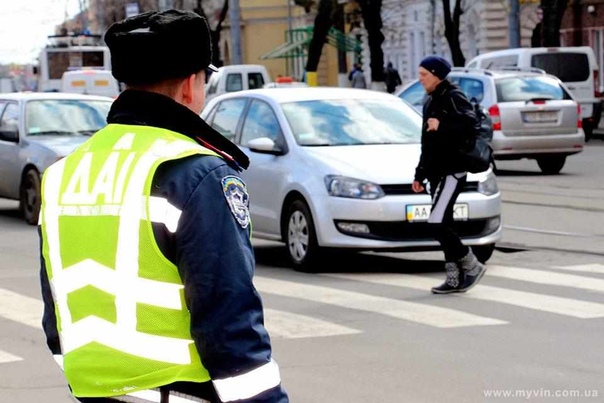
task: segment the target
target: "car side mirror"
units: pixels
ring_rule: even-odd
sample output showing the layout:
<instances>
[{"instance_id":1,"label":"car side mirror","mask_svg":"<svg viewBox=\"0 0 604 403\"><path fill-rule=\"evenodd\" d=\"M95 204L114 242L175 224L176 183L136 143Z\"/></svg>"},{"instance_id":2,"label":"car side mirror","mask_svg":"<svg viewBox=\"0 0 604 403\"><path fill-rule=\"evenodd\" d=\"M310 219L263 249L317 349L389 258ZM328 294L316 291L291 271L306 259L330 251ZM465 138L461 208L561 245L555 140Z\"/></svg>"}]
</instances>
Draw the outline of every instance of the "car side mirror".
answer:
<instances>
[{"instance_id":1,"label":"car side mirror","mask_svg":"<svg viewBox=\"0 0 604 403\"><path fill-rule=\"evenodd\" d=\"M247 146L250 150L255 152L268 154L279 155L284 155L284 151L275 143L275 141L267 137L261 137L248 141Z\"/></svg>"},{"instance_id":2,"label":"car side mirror","mask_svg":"<svg viewBox=\"0 0 604 403\"><path fill-rule=\"evenodd\" d=\"M18 131L15 127L14 129L8 128L2 128L4 129L0 129L0 140L5 141L11 142L18 143L19 139L19 136Z\"/></svg>"}]
</instances>

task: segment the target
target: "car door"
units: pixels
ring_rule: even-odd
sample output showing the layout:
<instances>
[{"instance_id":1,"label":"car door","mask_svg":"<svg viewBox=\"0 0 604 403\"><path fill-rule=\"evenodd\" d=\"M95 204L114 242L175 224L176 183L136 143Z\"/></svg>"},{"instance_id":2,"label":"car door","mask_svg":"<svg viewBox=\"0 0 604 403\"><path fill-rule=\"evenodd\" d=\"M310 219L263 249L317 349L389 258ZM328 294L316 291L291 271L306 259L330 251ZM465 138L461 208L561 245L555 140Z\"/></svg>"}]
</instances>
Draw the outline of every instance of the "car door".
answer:
<instances>
[{"instance_id":1,"label":"car door","mask_svg":"<svg viewBox=\"0 0 604 403\"><path fill-rule=\"evenodd\" d=\"M0 197L4 197L14 199L18 199L19 195L20 171L20 165L18 161L20 150L20 144L17 142L6 141L0 140ZM2 106L0 121L0 130L19 130L20 126L20 111L18 103L14 102L9 102Z\"/></svg>"},{"instance_id":2,"label":"car door","mask_svg":"<svg viewBox=\"0 0 604 403\"><path fill-rule=\"evenodd\" d=\"M250 195L250 210L254 231L278 236L280 232L280 220L281 208L289 171L286 165L287 156L253 151L249 149L248 144L251 140L265 137L273 140L279 149L285 150L285 142L280 125L274 110L268 103L254 98L250 104L244 119L238 143L250 159L250 167L242 173L242 177L247 184Z\"/></svg>"}]
</instances>

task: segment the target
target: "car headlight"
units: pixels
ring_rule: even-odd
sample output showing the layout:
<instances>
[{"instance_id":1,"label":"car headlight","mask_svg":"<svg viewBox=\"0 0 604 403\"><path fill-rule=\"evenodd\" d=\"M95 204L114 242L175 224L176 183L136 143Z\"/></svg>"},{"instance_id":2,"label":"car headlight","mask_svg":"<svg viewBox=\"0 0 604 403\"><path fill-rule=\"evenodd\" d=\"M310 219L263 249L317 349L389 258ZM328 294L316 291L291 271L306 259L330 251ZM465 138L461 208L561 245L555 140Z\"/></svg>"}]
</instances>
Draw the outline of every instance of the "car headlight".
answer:
<instances>
[{"instance_id":1,"label":"car headlight","mask_svg":"<svg viewBox=\"0 0 604 403\"><path fill-rule=\"evenodd\" d=\"M377 199L383 197L385 194L379 185L369 182L351 178L338 176L329 175L325 177L325 182L329 196L362 199Z\"/></svg>"},{"instance_id":2,"label":"car headlight","mask_svg":"<svg viewBox=\"0 0 604 403\"><path fill-rule=\"evenodd\" d=\"M498 187L496 178L493 172L489 171L489 172L485 178L478 182L478 192L485 195L489 196L498 193Z\"/></svg>"}]
</instances>

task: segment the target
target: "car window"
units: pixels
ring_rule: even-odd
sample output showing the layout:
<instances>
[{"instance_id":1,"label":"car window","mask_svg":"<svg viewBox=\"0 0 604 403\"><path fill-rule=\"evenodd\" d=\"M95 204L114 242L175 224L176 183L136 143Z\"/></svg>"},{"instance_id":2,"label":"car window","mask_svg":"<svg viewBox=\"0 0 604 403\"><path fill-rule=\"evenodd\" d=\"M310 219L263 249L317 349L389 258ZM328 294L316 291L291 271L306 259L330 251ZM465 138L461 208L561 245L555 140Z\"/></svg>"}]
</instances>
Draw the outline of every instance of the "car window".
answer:
<instances>
[{"instance_id":1,"label":"car window","mask_svg":"<svg viewBox=\"0 0 604 403\"><path fill-rule=\"evenodd\" d=\"M246 105L247 101L245 98L236 98L234 99L229 99L224 101L219 104L215 113L211 126L229 140L233 141L236 134L237 126Z\"/></svg>"},{"instance_id":2,"label":"car window","mask_svg":"<svg viewBox=\"0 0 604 403\"><path fill-rule=\"evenodd\" d=\"M234 74L228 74L226 80L226 92L230 92L241 91L243 88L242 79L242 75L238 73Z\"/></svg>"},{"instance_id":3,"label":"car window","mask_svg":"<svg viewBox=\"0 0 604 403\"><path fill-rule=\"evenodd\" d=\"M565 52L561 53L548 53L533 55L531 61L531 66L542 69L546 72L557 77L564 82L575 82L584 81L588 79L590 75L589 62L587 54L583 53L578 53Z\"/></svg>"},{"instance_id":4,"label":"car window","mask_svg":"<svg viewBox=\"0 0 604 403\"><path fill-rule=\"evenodd\" d=\"M279 123L270 105L262 101L253 100L248 111L243 127L240 144L244 146L251 140L262 137L267 137L276 142L280 134Z\"/></svg>"},{"instance_id":5,"label":"car window","mask_svg":"<svg viewBox=\"0 0 604 403\"><path fill-rule=\"evenodd\" d=\"M400 94L399 96L404 100L410 104L416 106L420 106L424 104L425 99L427 95L425 90L420 82L416 82L416 83L412 85Z\"/></svg>"},{"instance_id":6,"label":"car window","mask_svg":"<svg viewBox=\"0 0 604 403\"><path fill-rule=\"evenodd\" d=\"M305 101L288 103L281 105L298 144L304 146L327 146L377 144L401 144L416 143L420 141L421 131L421 117L408 104L397 100L350 99L346 100L327 100Z\"/></svg>"},{"instance_id":7,"label":"car window","mask_svg":"<svg viewBox=\"0 0 604 403\"><path fill-rule=\"evenodd\" d=\"M248 73L248 88L250 89L254 89L261 88L265 85L264 79L261 73L257 72L253 72L255 73Z\"/></svg>"},{"instance_id":8,"label":"car window","mask_svg":"<svg viewBox=\"0 0 604 403\"><path fill-rule=\"evenodd\" d=\"M527 101L534 99L546 99L553 100L572 99L569 95L555 78L540 76L534 77L513 77L500 79L496 80L497 102L504 102Z\"/></svg>"},{"instance_id":9,"label":"car window","mask_svg":"<svg viewBox=\"0 0 604 403\"><path fill-rule=\"evenodd\" d=\"M216 93L219 80L219 74L217 73L212 73L212 74L209 79L208 85L207 94L212 94Z\"/></svg>"},{"instance_id":10,"label":"car window","mask_svg":"<svg viewBox=\"0 0 604 403\"><path fill-rule=\"evenodd\" d=\"M479 103L483 101L484 95L484 86L482 81L477 79L467 78L460 78L459 84L458 84L461 90L466 96L470 100L475 99Z\"/></svg>"},{"instance_id":11,"label":"car window","mask_svg":"<svg viewBox=\"0 0 604 403\"><path fill-rule=\"evenodd\" d=\"M509 55L507 56L499 56L490 58L486 58L482 60L481 66L482 68L495 70L502 67L513 67L517 66L518 62L518 55Z\"/></svg>"},{"instance_id":12,"label":"car window","mask_svg":"<svg viewBox=\"0 0 604 403\"><path fill-rule=\"evenodd\" d=\"M11 131L18 130L19 126L19 109L18 104L14 103L8 103L5 109L0 122L0 130L9 130Z\"/></svg>"},{"instance_id":13,"label":"car window","mask_svg":"<svg viewBox=\"0 0 604 403\"><path fill-rule=\"evenodd\" d=\"M26 135L76 134L90 135L104 127L107 123L107 117L112 101L72 100L35 100L27 102L25 110L25 117Z\"/></svg>"},{"instance_id":14,"label":"car window","mask_svg":"<svg viewBox=\"0 0 604 403\"><path fill-rule=\"evenodd\" d=\"M6 102L4 101L0 101L0 117L1 117L3 112L6 105Z\"/></svg>"}]
</instances>

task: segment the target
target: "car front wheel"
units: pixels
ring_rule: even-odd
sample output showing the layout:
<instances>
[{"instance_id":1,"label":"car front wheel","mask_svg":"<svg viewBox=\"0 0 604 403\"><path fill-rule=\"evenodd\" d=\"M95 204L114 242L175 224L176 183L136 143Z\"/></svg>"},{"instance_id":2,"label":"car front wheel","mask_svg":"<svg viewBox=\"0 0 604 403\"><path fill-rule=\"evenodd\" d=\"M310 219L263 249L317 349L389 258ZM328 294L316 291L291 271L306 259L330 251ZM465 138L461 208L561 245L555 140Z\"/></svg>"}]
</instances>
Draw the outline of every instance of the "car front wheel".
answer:
<instances>
[{"instance_id":1,"label":"car front wheel","mask_svg":"<svg viewBox=\"0 0 604 403\"><path fill-rule=\"evenodd\" d=\"M293 265L295 270L306 272L311 272L316 271L316 259L319 254L319 248L312 217L309 207L302 200L294 200L287 210L284 232L288 256Z\"/></svg>"},{"instance_id":2,"label":"car front wheel","mask_svg":"<svg viewBox=\"0 0 604 403\"><path fill-rule=\"evenodd\" d=\"M537 162L539 167L544 174L557 174L561 171L565 164L566 156L562 155L553 155L551 156L545 156L537 158Z\"/></svg>"},{"instance_id":3,"label":"car front wheel","mask_svg":"<svg viewBox=\"0 0 604 403\"><path fill-rule=\"evenodd\" d=\"M39 173L34 169L29 169L23 177L20 194L20 207L26 222L31 225L37 225L41 206L41 185Z\"/></svg>"}]
</instances>

